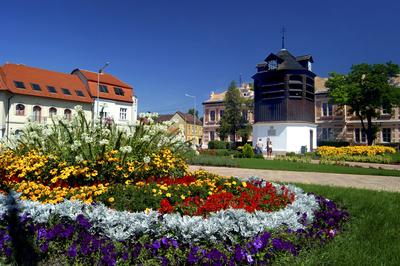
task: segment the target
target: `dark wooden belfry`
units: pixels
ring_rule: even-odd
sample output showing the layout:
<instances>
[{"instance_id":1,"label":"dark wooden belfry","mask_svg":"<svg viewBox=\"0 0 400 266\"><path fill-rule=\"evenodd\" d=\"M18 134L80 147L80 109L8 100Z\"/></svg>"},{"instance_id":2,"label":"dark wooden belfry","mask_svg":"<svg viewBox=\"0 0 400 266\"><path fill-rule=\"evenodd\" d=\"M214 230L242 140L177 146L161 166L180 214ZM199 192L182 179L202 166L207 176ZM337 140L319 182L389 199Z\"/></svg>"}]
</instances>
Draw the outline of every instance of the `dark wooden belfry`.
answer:
<instances>
[{"instance_id":1,"label":"dark wooden belfry","mask_svg":"<svg viewBox=\"0 0 400 266\"><path fill-rule=\"evenodd\" d=\"M313 60L312 56L308 55L295 57L285 49L281 49L276 55L272 53L261 63L257 65L257 73L253 75L254 83L254 115L255 123L260 122L310 122L314 123L314 78L316 75L312 72L311 67Z\"/></svg>"}]
</instances>

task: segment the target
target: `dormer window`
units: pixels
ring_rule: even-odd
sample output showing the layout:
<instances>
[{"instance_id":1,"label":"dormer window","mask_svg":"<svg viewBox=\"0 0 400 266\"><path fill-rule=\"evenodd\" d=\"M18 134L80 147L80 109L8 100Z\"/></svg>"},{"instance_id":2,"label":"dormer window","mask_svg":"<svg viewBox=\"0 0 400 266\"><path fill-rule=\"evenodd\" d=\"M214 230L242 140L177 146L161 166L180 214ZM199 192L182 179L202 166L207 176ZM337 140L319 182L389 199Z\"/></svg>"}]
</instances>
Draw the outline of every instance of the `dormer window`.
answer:
<instances>
[{"instance_id":1,"label":"dormer window","mask_svg":"<svg viewBox=\"0 0 400 266\"><path fill-rule=\"evenodd\" d=\"M25 89L26 88L23 82L19 81L14 81L14 83L15 87L21 89Z\"/></svg>"},{"instance_id":2,"label":"dormer window","mask_svg":"<svg viewBox=\"0 0 400 266\"><path fill-rule=\"evenodd\" d=\"M312 62L310 61L308 61L308 70L311 71L312 71Z\"/></svg>"},{"instance_id":3,"label":"dormer window","mask_svg":"<svg viewBox=\"0 0 400 266\"><path fill-rule=\"evenodd\" d=\"M62 88L62 90L63 94L67 95L71 95L71 94L70 90L66 88Z\"/></svg>"},{"instance_id":4,"label":"dormer window","mask_svg":"<svg viewBox=\"0 0 400 266\"><path fill-rule=\"evenodd\" d=\"M100 92L104 93L108 93L108 87L105 85L101 85L99 86Z\"/></svg>"},{"instance_id":5,"label":"dormer window","mask_svg":"<svg viewBox=\"0 0 400 266\"><path fill-rule=\"evenodd\" d=\"M269 61L268 62L268 68L269 70L273 70L277 69L278 66L277 61L278 60L271 60Z\"/></svg>"},{"instance_id":6,"label":"dormer window","mask_svg":"<svg viewBox=\"0 0 400 266\"><path fill-rule=\"evenodd\" d=\"M116 95L124 96L124 92L122 88L118 87L114 87L114 91Z\"/></svg>"},{"instance_id":7,"label":"dormer window","mask_svg":"<svg viewBox=\"0 0 400 266\"><path fill-rule=\"evenodd\" d=\"M51 93L57 93L56 88L53 86L47 86L48 91Z\"/></svg>"},{"instance_id":8,"label":"dormer window","mask_svg":"<svg viewBox=\"0 0 400 266\"><path fill-rule=\"evenodd\" d=\"M41 88L39 84L31 83L31 86L33 90L37 91L41 91Z\"/></svg>"}]
</instances>

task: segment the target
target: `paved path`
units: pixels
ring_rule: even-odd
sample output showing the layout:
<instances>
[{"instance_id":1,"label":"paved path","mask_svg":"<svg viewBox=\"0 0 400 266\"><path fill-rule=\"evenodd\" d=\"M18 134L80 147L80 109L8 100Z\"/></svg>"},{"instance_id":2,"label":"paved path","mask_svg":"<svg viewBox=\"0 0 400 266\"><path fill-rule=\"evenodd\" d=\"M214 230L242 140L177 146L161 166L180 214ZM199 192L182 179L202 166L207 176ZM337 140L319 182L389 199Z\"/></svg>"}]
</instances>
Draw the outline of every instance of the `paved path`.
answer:
<instances>
[{"instance_id":1,"label":"paved path","mask_svg":"<svg viewBox=\"0 0 400 266\"><path fill-rule=\"evenodd\" d=\"M281 171L237 168L206 166L194 166L190 165L190 171L201 169L207 170L207 171L225 176L234 176L243 177L258 176L272 181L291 182L311 184L316 184L349 187L389 191L396 192L400 192L400 177L365 175L340 174L309 172Z\"/></svg>"}]
</instances>

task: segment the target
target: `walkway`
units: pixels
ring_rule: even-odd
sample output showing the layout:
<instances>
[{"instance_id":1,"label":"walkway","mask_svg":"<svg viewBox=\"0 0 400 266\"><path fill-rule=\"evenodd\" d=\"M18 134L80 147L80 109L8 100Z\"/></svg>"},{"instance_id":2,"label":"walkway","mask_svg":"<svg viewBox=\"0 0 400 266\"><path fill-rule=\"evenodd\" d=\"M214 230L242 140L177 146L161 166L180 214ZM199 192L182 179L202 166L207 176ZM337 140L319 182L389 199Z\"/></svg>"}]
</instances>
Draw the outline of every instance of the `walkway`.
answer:
<instances>
[{"instance_id":1,"label":"walkway","mask_svg":"<svg viewBox=\"0 0 400 266\"><path fill-rule=\"evenodd\" d=\"M400 192L400 177L365 175L340 174L309 172L281 171L237 168L206 166L195 166L191 165L190 168L191 171L202 169L209 171L209 172L225 176L232 176L245 177L256 176L268 179L268 180L273 181L312 184L328 185L335 186L361 188L375 190L380 190L396 192Z\"/></svg>"}]
</instances>

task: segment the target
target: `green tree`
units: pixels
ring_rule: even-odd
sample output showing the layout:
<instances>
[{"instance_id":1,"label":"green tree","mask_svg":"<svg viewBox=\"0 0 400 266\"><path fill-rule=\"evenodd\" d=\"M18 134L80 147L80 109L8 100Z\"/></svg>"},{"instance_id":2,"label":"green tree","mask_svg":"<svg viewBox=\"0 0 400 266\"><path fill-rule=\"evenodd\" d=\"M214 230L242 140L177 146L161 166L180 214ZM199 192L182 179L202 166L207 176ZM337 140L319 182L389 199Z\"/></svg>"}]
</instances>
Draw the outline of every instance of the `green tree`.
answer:
<instances>
[{"instance_id":1,"label":"green tree","mask_svg":"<svg viewBox=\"0 0 400 266\"><path fill-rule=\"evenodd\" d=\"M377 128L372 123L372 119L379 116L379 110L383 108L391 109L392 107L399 106L400 102L400 88L394 86L392 82L392 78L399 74L400 70L398 64L389 63L383 64L361 64L353 65L350 71L347 75L331 73L326 85L329 89L329 97L331 102L341 107L348 105L361 121L362 128L366 134L368 145L371 145L376 137Z\"/></svg>"},{"instance_id":2,"label":"green tree","mask_svg":"<svg viewBox=\"0 0 400 266\"><path fill-rule=\"evenodd\" d=\"M190 114L194 116L194 108L190 108L188 111L188 114ZM199 118L199 112L197 109L196 112L195 116L198 118Z\"/></svg>"},{"instance_id":3,"label":"green tree","mask_svg":"<svg viewBox=\"0 0 400 266\"><path fill-rule=\"evenodd\" d=\"M240 135L243 139L248 139L251 129L247 121L243 115L243 112L247 112L249 109L248 105L246 101L241 95L239 90L236 85L235 81L232 81L225 96L224 102L225 108L224 113L219 122L220 126L218 130L218 133L221 139L226 139L229 135L233 136L233 141L236 142L236 135Z\"/></svg>"}]
</instances>

